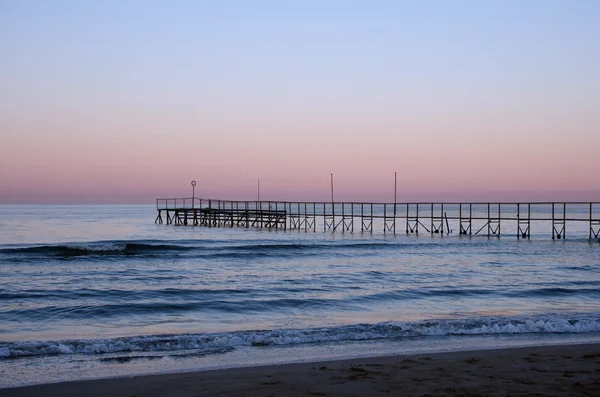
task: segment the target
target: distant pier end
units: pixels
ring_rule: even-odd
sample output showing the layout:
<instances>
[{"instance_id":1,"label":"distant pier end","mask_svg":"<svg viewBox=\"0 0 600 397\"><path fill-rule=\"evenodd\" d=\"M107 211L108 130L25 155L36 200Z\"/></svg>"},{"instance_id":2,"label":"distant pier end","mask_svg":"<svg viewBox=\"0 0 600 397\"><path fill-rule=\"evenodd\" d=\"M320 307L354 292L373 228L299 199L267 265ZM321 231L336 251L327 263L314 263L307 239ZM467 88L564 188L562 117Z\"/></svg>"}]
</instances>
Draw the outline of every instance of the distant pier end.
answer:
<instances>
[{"instance_id":1,"label":"distant pier end","mask_svg":"<svg viewBox=\"0 0 600 397\"><path fill-rule=\"evenodd\" d=\"M326 202L246 201L190 198L160 198L156 200L157 212L155 223L179 226L228 227L256 228L290 230L372 233L378 231L388 234L396 233L443 235L453 234L464 235L484 235L490 237L505 235L512 235L518 238L531 238L532 225L546 224L546 234L553 239L565 239L567 235L567 224L575 230L578 237L600 240L600 202L531 202L527 203L497 202L482 202L462 203L458 202L398 203Z\"/></svg>"}]
</instances>

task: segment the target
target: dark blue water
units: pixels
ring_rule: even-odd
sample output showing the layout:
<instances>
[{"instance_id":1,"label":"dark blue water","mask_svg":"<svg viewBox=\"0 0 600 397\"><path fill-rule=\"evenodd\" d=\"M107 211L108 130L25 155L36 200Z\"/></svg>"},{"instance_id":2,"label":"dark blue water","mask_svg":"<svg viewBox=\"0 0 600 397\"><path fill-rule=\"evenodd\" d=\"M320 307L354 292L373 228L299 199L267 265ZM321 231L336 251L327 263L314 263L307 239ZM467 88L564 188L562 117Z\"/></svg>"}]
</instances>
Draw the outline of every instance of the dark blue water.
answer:
<instances>
[{"instance_id":1,"label":"dark blue water","mask_svg":"<svg viewBox=\"0 0 600 397\"><path fill-rule=\"evenodd\" d=\"M155 209L150 206L0 206L0 387L70 379L303 360L465 348L590 341L600 339L600 243L587 240L584 229L567 241L552 241L545 235L532 239L438 236L295 232L160 226L154 225Z\"/></svg>"}]
</instances>

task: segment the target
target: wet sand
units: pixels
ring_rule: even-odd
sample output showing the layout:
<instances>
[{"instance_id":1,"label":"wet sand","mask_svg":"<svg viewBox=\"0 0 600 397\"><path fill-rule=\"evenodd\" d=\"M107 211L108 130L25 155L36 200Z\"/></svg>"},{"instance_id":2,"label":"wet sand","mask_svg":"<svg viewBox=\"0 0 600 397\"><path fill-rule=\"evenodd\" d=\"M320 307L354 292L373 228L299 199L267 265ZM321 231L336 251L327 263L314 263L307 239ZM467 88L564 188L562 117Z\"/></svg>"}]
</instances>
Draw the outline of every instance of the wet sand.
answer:
<instances>
[{"instance_id":1,"label":"wet sand","mask_svg":"<svg viewBox=\"0 0 600 397\"><path fill-rule=\"evenodd\" d=\"M59 383L7 389L0 389L0 396L12 397L39 396L124 396L128 397L163 396L399 396L577 396L600 396L600 344L553 346L386 357L379 357L327 362L292 364L122 378Z\"/></svg>"}]
</instances>

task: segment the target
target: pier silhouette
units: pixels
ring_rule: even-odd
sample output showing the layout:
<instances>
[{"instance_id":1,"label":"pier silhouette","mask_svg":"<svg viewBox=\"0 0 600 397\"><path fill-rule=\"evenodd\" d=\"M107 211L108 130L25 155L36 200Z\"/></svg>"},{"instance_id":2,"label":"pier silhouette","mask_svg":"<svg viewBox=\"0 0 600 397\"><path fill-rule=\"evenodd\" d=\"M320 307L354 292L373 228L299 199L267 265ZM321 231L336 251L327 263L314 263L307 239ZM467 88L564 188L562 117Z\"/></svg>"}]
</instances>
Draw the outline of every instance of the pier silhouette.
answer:
<instances>
[{"instance_id":1,"label":"pier silhouette","mask_svg":"<svg viewBox=\"0 0 600 397\"><path fill-rule=\"evenodd\" d=\"M185 198L156 198L157 216L154 223L179 226L232 227L291 230L372 233L376 231L388 234L421 234L442 235L457 234L462 236L483 235L490 237L508 235L530 239L534 222L546 222L551 224L551 239L563 239L567 237L568 224L577 223L581 225L587 223L589 240L600 239L600 202L438 202L392 203L360 202L301 202L279 201L237 201L189 197ZM505 227L506 223L513 226L510 231Z\"/></svg>"}]
</instances>

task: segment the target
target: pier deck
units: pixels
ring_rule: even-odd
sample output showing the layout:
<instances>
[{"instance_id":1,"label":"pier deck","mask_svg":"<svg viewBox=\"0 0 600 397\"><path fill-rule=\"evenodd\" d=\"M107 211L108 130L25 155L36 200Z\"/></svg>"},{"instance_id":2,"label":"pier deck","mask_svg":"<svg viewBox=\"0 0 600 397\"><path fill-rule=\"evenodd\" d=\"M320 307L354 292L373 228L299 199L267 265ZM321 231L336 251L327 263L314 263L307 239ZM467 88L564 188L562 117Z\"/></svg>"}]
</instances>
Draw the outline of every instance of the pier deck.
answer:
<instances>
[{"instance_id":1,"label":"pier deck","mask_svg":"<svg viewBox=\"0 0 600 397\"><path fill-rule=\"evenodd\" d=\"M580 236L587 234L588 239L600 240L600 202L532 202L528 203L492 202L462 203L458 202L400 203L326 202L246 201L238 201L191 198L162 198L156 200L158 214L154 223L181 226L234 227L313 231L352 232L357 231L371 233L378 231L385 233L427 234L446 235L454 233L461 235L484 235L489 237L505 235L512 235L518 238L531 238L532 226L543 227L552 239L566 239L567 231L574 225Z\"/></svg>"}]
</instances>

